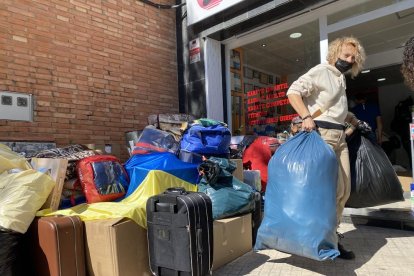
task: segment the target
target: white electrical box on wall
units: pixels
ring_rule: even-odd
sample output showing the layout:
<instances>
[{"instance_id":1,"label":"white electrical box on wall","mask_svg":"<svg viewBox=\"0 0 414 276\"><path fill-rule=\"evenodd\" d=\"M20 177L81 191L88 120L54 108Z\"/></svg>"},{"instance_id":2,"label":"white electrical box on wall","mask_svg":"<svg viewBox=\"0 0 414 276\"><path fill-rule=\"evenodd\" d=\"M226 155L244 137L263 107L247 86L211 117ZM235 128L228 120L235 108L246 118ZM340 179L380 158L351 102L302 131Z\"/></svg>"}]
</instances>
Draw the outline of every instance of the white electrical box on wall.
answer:
<instances>
[{"instance_id":1,"label":"white electrical box on wall","mask_svg":"<svg viewBox=\"0 0 414 276\"><path fill-rule=\"evenodd\" d=\"M32 94L27 94L14 92L10 92L0 91L0 119L12 120L29 121L33 121L33 99Z\"/></svg>"}]
</instances>

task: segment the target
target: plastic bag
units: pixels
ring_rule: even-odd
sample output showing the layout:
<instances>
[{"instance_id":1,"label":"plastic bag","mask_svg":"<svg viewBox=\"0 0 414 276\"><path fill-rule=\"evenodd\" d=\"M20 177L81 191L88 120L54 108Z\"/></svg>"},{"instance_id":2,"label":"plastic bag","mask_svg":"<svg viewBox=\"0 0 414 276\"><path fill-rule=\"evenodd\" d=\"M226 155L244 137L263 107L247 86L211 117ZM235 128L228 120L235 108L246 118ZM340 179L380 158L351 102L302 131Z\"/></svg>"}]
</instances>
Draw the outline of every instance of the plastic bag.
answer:
<instances>
[{"instance_id":1,"label":"plastic bag","mask_svg":"<svg viewBox=\"0 0 414 276\"><path fill-rule=\"evenodd\" d=\"M211 198L212 204L213 218L214 220L223 218L252 211L254 208L255 193L254 189L247 184L242 182L236 178L232 176L231 172L235 170L236 166L234 162L228 160L223 158L209 157L211 158L199 165L199 171L203 173L203 177L198 186L198 191L205 193Z\"/></svg>"},{"instance_id":2,"label":"plastic bag","mask_svg":"<svg viewBox=\"0 0 414 276\"><path fill-rule=\"evenodd\" d=\"M243 182L247 184L254 188L255 190L260 192L261 190L261 183L260 170L244 170L243 173Z\"/></svg>"},{"instance_id":3,"label":"plastic bag","mask_svg":"<svg viewBox=\"0 0 414 276\"><path fill-rule=\"evenodd\" d=\"M315 130L309 133L301 132L280 146L269 162L269 176L265 202L264 219L259 229L255 246L255 250L271 248L317 260L333 259L339 255L337 248L336 222L336 192L338 172L338 165L335 154L332 150L322 139Z\"/></svg>"},{"instance_id":4,"label":"plastic bag","mask_svg":"<svg viewBox=\"0 0 414 276\"><path fill-rule=\"evenodd\" d=\"M244 136L233 136L231 137L230 148L230 158L233 159L241 159L243 156L244 152L248 146L253 143L257 136L253 135L246 135Z\"/></svg>"},{"instance_id":5,"label":"plastic bag","mask_svg":"<svg viewBox=\"0 0 414 276\"><path fill-rule=\"evenodd\" d=\"M345 207L358 208L370 207L404 200L401 184L386 154L380 146L365 137L356 131L348 140L348 144L351 168L351 194Z\"/></svg>"},{"instance_id":6,"label":"plastic bag","mask_svg":"<svg viewBox=\"0 0 414 276\"><path fill-rule=\"evenodd\" d=\"M146 126L139 137L138 136L138 141L135 145L134 150L133 148L132 154L144 154L152 152L165 152L167 151L177 155L178 152L179 144L171 133L161 130L157 129L152 126Z\"/></svg>"},{"instance_id":7,"label":"plastic bag","mask_svg":"<svg viewBox=\"0 0 414 276\"><path fill-rule=\"evenodd\" d=\"M12 267L18 255L17 250L18 245L22 236L22 234L0 227L0 275L5 276L9 275L13 275L12 271Z\"/></svg>"},{"instance_id":8,"label":"plastic bag","mask_svg":"<svg viewBox=\"0 0 414 276\"><path fill-rule=\"evenodd\" d=\"M25 233L33 220L37 211L42 207L56 183L46 174L32 170L26 170L21 172L9 174L6 172L0 175L0 226L20 233Z\"/></svg>"}]
</instances>

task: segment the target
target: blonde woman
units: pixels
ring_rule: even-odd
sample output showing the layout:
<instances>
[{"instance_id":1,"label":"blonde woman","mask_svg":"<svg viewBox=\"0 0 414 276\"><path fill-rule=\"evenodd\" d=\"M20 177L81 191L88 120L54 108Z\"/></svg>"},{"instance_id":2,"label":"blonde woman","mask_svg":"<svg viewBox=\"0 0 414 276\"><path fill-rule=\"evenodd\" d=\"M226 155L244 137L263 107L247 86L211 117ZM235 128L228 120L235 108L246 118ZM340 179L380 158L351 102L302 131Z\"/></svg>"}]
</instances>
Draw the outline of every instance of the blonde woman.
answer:
<instances>
[{"instance_id":1,"label":"blonde woman","mask_svg":"<svg viewBox=\"0 0 414 276\"><path fill-rule=\"evenodd\" d=\"M351 190L350 169L348 148L345 139L345 123L348 113L348 109L346 93L346 80L344 74L350 74L353 78L362 70L365 59L365 52L360 42L355 37L342 37L331 42L328 49L327 62L317 65L293 82L287 93L291 105L300 116L302 120L302 130L311 131L317 129L321 136L325 141L334 150L339 164L338 175L336 204L337 218L338 227L339 226L343 211ZM348 259L355 259L354 253L345 249L342 245L338 243L338 250L341 252L339 258Z\"/></svg>"}]
</instances>

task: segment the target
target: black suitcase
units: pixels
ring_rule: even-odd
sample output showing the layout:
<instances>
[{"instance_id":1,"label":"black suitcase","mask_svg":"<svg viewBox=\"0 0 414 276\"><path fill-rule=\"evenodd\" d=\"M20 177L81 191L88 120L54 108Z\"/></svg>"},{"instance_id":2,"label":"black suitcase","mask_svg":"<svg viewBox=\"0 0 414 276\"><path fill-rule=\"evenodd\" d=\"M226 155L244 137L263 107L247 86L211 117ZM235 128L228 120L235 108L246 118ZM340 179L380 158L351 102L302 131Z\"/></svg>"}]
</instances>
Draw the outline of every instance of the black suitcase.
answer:
<instances>
[{"instance_id":1,"label":"black suitcase","mask_svg":"<svg viewBox=\"0 0 414 276\"><path fill-rule=\"evenodd\" d=\"M262 221L262 196L260 192L256 192L255 195L255 204L254 209L252 212L252 238L253 246L255 245L258 229Z\"/></svg>"},{"instance_id":2,"label":"black suitcase","mask_svg":"<svg viewBox=\"0 0 414 276\"><path fill-rule=\"evenodd\" d=\"M210 198L205 193L191 192L187 192L182 188L171 188L162 194L154 196L148 199L146 207L147 215L149 260L151 270L154 275L163 276L173 275L180 276L201 276L210 275L212 270L213 256L213 230L212 207Z\"/></svg>"}]
</instances>

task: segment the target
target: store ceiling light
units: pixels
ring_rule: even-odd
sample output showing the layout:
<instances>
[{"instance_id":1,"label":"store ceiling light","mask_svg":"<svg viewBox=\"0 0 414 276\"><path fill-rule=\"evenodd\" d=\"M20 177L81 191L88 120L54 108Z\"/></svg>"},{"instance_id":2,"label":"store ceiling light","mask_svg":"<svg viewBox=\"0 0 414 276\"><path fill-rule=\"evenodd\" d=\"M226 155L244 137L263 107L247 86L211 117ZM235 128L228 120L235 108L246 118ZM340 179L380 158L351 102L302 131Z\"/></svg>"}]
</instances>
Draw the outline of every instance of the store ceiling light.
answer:
<instances>
[{"instance_id":1,"label":"store ceiling light","mask_svg":"<svg viewBox=\"0 0 414 276\"><path fill-rule=\"evenodd\" d=\"M381 78L377 79L378 82L385 81L387 79L385 78Z\"/></svg>"},{"instance_id":2,"label":"store ceiling light","mask_svg":"<svg viewBox=\"0 0 414 276\"><path fill-rule=\"evenodd\" d=\"M361 71L361 73L365 74L363 73L369 73L371 71L369 69Z\"/></svg>"},{"instance_id":3,"label":"store ceiling light","mask_svg":"<svg viewBox=\"0 0 414 276\"><path fill-rule=\"evenodd\" d=\"M296 32L297 33L292 33L290 34L290 38L294 39L299 38L302 36L302 33Z\"/></svg>"},{"instance_id":4,"label":"store ceiling light","mask_svg":"<svg viewBox=\"0 0 414 276\"><path fill-rule=\"evenodd\" d=\"M264 43L260 46L265 47L268 45Z\"/></svg>"}]
</instances>

